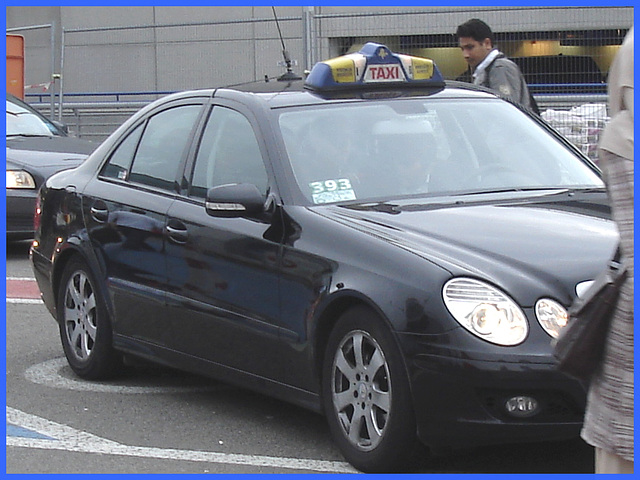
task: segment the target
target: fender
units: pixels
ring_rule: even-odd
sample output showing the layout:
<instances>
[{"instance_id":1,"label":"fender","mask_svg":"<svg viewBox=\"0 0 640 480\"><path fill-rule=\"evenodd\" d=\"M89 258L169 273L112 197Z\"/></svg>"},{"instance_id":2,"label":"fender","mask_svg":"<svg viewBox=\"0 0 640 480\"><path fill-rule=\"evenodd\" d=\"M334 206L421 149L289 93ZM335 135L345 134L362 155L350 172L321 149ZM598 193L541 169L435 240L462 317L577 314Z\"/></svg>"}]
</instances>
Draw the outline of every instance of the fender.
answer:
<instances>
[{"instance_id":1,"label":"fender","mask_svg":"<svg viewBox=\"0 0 640 480\"><path fill-rule=\"evenodd\" d=\"M109 315L112 319L114 313L114 309L110 297L107 292L107 278L105 264L95 249L90 247L90 241L86 230L82 230L59 242L59 246L55 249L52 258L52 263L51 286L55 301L54 310L56 319L57 317L57 298L60 286L60 280L65 267L71 258L77 255L81 257L87 264L90 270L94 275L96 283L96 287L104 300Z\"/></svg>"}]
</instances>

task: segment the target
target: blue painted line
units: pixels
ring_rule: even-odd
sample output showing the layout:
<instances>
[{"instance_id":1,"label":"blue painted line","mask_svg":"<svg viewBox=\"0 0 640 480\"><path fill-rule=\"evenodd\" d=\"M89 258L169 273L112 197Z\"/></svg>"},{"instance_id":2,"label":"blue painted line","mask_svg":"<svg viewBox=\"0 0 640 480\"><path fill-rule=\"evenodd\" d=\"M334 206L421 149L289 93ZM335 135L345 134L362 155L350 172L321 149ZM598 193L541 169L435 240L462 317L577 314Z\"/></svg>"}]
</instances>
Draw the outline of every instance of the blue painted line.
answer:
<instances>
[{"instance_id":1,"label":"blue painted line","mask_svg":"<svg viewBox=\"0 0 640 480\"><path fill-rule=\"evenodd\" d=\"M55 440L55 439L31 430L11 424L7 422L6 427L6 435L8 436L28 438L48 440Z\"/></svg>"}]
</instances>

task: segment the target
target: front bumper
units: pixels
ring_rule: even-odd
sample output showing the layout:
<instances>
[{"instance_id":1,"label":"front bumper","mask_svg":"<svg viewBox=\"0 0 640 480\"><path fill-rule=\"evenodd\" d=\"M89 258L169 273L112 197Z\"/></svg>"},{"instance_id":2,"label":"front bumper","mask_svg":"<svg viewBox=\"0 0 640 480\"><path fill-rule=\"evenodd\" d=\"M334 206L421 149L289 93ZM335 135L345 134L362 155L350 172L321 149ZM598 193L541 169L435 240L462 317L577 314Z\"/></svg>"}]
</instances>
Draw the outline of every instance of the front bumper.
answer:
<instances>
[{"instance_id":1,"label":"front bumper","mask_svg":"<svg viewBox=\"0 0 640 480\"><path fill-rule=\"evenodd\" d=\"M7 239L12 240L20 240L33 238L34 230L34 218L37 190L8 190L6 196L6 227Z\"/></svg>"},{"instance_id":2,"label":"front bumper","mask_svg":"<svg viewBox=\"0 0 640 480\"><path fill-rule=\"evenodd\" d=\"M549 351L542 355L514 355L511 359L503 354L492 355L489 348L482 353L440 348L424 349L424 342L417 339L415 335L400 335L405 350L412 389L419 438L425 445L435 448L463 448L486 445L571 439L580 435L586 400L586 390L582 385L557 371ZM536 408L525 412L513 410L507 401L515 398L534 398Z\"/></svg>"}]
</instances>

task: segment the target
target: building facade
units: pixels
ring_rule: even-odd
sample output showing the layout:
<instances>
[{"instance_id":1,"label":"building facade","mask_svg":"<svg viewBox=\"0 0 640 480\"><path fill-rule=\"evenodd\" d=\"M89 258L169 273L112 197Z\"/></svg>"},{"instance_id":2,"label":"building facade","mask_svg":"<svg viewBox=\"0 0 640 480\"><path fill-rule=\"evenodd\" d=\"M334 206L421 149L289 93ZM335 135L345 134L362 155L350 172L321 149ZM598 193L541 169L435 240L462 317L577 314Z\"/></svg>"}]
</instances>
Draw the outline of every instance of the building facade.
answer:
<instances>
[{"instance_id":1,"label":"building facade","mask_svg":"<svg viewBox=\"0 0 640 480\"><path fill-rule=\"evenodd\" d=\"M68 93L119 92L162 92L233 84L277 76L284 71L283 45L293 63L293 68L301 73L317 61L355 50L368 41L378 41L399 52L434 58L446 78L457 78L466 68L454 36L456 26L472 17L481 18L493 27L499 47L509 55L519 57L561 55L591 57L605 76L625 32L633 23L633 7L383 7L209 6L134 6L130 7L52 6L19 7L6 7L7 32L25 36L25 81L28 94L53 82L52 88Z\"/></svg>"}]
</instances>

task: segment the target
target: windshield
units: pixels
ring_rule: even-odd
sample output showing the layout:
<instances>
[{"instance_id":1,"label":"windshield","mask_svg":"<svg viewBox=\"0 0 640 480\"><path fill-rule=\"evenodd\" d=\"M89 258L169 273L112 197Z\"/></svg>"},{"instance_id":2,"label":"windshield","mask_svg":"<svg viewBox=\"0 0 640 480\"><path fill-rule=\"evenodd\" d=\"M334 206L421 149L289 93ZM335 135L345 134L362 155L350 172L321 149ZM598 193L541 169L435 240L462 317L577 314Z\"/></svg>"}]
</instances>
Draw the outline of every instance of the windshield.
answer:
<instances>
[{"instance_id":1,"label":"windshield","mask_svg":"<svg viewBox=\"0 0 640 480\"><path fill-rule=\"evenodd\" d=\"M376 200L413 195L446 195L492 191L559 188L591 188L604 186L599 176L570 150L529 117L507 102L488 100L414 99L367 103L352 103L287 111L280 114L279 122L295 178L302 193L312 204Z\"/></svg>"},{"instance_id":2,"label":"windshield","mask_svg":"<svg viewBox=\"0 0 640 480\"><path fill-rule=\"evenodd\" d=\"M26 109L18 105L7 100L6 103L6 136L50 136L57 133L55 126L47 123L40 117Z\"/></svg>"}]
</instances>

